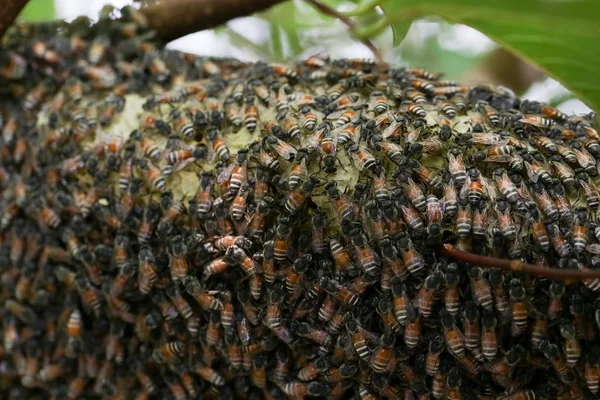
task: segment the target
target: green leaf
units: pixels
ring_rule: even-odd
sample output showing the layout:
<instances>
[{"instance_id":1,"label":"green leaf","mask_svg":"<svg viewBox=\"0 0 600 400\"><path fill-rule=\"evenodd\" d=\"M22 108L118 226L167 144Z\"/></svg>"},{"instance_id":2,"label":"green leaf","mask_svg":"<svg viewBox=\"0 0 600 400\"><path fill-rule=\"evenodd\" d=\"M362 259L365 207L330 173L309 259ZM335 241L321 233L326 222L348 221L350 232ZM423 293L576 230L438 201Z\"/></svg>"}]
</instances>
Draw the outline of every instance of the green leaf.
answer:
<instances>
[{"instance_id":1,"label":"green leaf","mask_svg":"<svg viewBox=\"0 0 600 400\"><path fill-rule=\"evenodd\" d=\"M404 20L400 20L390 25L392 29L393 35L393 45L398 46L406 36L412 24L413 20L411 19L406 19ZM382 9L385 15L386 14L387 6L382 6Z\"/></svg>"},{"instance_id":2,"label":"green leaf","mask_svg":"<svg viewBox=\"0 0 600 400\"><path fill-rule=\"evenodd\" d=\"M376 7L383 3L386 0L361 0L355 1L358 6L351 11L343 13L342 14L350 17L354 16L358 16L362 15L371 11Z\"/></svg>"},{"instance_id":3,"label":"green leaf","mask_svg":"<svg viewBox=\"0 0 600 400\"><path fill-rule=\"evenodd\" d=\"M370 38L388 24L393 24L421 16L438 15L451 22L466 24L482 32L501 45L522 56L559 81L592 108L600 109L600 53L598 40L600 36L600 1L595 0L405 0L386 0L382 5L386 10L385 17L373 25L365 27L357 33Z\"/></svg>"},{"instance_id":4,"label":"green leaf","mask_svg":"<svg viewBox=\"0 0 600 400\"><path fill-rule=\"evenodd\" d=\"M51 20L55 18L55 11L54 0L30 0L22 11L19 16L20 20L30 22Z\"/></svg>"}]
</instances>

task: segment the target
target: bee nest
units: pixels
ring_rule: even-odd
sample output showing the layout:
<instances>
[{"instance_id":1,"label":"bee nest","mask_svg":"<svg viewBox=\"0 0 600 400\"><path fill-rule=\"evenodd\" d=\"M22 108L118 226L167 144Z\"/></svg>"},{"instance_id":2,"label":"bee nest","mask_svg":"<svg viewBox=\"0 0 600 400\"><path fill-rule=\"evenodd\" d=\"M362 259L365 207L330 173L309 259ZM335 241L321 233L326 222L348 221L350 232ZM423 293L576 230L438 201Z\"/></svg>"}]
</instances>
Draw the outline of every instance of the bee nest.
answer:
<instances>
[{"instance_id":1,"label":"bee nest","mask_svg":"<svg viewBox=\"0 0 600 400\"><path fill-rule=\"evenodd\" d=\"M598 338L600 280L591 279L567 286L552 280L456 262L435 252L443 243L480 256L514 259L558 269L596 269L600 263L600 228L597 223L600 144L594 115L571 116L542 103L522 100L506 89L484 86L466 87L421 69L381 65L367 59L331 60L324 54L290 65L206 58L164 49L134 9L127 7L90 24L84 17L69 23L14 26L5 37L0 62L3 95L0 107L0 306L0 399L115 399L352 398L519 399L592 398L598 394L600 349Z\"/></svg>"}]
</instances>

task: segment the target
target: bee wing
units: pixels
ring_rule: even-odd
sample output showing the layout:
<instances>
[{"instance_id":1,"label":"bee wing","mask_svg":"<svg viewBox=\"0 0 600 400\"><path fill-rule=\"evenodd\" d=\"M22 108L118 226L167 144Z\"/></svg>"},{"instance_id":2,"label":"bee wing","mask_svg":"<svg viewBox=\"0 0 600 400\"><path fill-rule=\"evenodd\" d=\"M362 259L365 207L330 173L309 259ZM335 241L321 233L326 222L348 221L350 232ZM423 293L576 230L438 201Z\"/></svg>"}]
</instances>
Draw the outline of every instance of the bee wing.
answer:
<instances>
[{"instance_id":1,"label":"bee wing","mask_svg":"<svg viewBox=\"0 0 600 400\"><path fill-rule=\"evenodd\" d=\"M462 199L466 199L468 195L468 190L471 180L468 176L467 179L465 183L461 188L459 194L459 198Z\"/></svg>"},{"instance_id":2,"label":"bee wing","mask_svg":"<svg viewBox=\"0 0 600 400\"><path fill-rule=\"evenodd\" d=\"M382 137L385 139L392 136L396 135L397 133L401 128L401 124L397 121L394 120L382 133Z\"/></svg>"},{"instance_id":3,"label":"bee wing","mask_svg":"<svg viewBox=\"0 0 600 400\"><path fill-rule=\"evenodd\" d=\"M533 183L537 183L539 179L539 174L534 171L533 168L530 163L526 162L525 163L526 171L529 178Z\"/></svg>"},{"instance_id":4,"label":"bee wing","mask_svg":"<svg viewBox=\"0 0 600 400\"><path fill-rule=\"evenodd\" d=\"M486 161L500 163L509 163L514 158L509 154L504 154L500 155L490 156L486 157Z\"/></svg>"},{"instance_id":5,"label":"bee wing","mask_svg":"<svg viewBox=\"0 0 600 400\"><path fill-rule=\"evenodd\" d=\"M330 134L332 141L333 145L333 149L331 153L331 155L335 155L335 154L337 151L338 140L339 134L335 132L332 131Z\"/></svg>"},{"instance_id":6,"label":"bee wing","mask_svg":"<svg viewBox=\"0 0 600 400\"><path fill-rule=\"evenodd\" d=\"M236 232L240 235L245 235L246 232L249 224L254 214L251 216L244 215L244 216L241 220L237 221L233 220L233 223L236 229Z\"/></svg>"},{"instance_id":7,"label":"bee wing","mask_svg":"<svg viewBox=\"0 0 600 400\"><path fill-rule=\"evenodd\" d=\"M595 244L590 244L586 246L586 251L592 254L599 255L600 255L600 244L593 243Z\"/></svg>"},{"instance_id":8,"label":"bee wing","mask_svg":"<svg viewBox=\"0 0 600 400\"><path fill-rule=\"evenodd\" d=\"M361 127L363 125L358 125L353 132L351 136L350 136L352 141L355 143L359 143L360 139Z\"/></svg>"},{"instance_id":9,"label":"bee wing","mask_svg":"<svg viewBox=\"0 0 600 400\"><path fill-rule=\"evenodd\" d=\"M360 171L364 170L364 166L360 159L358 155L360 153L356 152L352 152L351 154L350 152L351 158L355 164L356 168Z\"/></svg>"},{"instance_id":10,"label":"bee wing","mask_svg":"<svg viewBox=\"0 0 600 400\"><path fill-rule=\"evenodd\" d=\"M221 184L221 183L225 182L230 179L233 170L235 166L236 165L232 164L222 171L217 178L217 183ZM211 147L208 148L212 148L212 145Z\"/></svg>"},{"instance_id":11,"label":"bee wing","mask_svg":"<svg viewBox=\"0 0 600 400\"><path fill-rule=\"evenodd\" d=\"M297 151L294 147L282 141L278 140L277 144L273 146L275 151L279 154L278 155L287 160L290 160L296 155Z\"/></svg>"},{"instance_id":12,"label":"bee wing","mask_svg":"<svg viewBox=\"0 0 600 400\"><path fill-rule=\"evenodd\" d=\"M583 168L585 168L591 165L595 164L595 159L585 150L579 150L573 149L576 155L577 159L577 160Z\"/></svg>"},{"instance_id":13,"label":"bee wing","mask_svg":"<svg viewBox=\"0 0 600 400\"><path fill-rule=\"evenodd\" d=\"M365 329L358 325L358 329L364 334L367 339L368 342L372 343L378 347L381 343L381 338L377 335Z\"/></svg>"},{"instance_id":14,"label":"bee wing","mask_svg":"<svg viewBox=\"0 0 600 400\"><path fill-rule=\"evenodd\" d=\"M421 127L414 129L416 128L409 127L408 130L408 134L406 138L406 141L411 144L415 143L420 139L422 131L425 128Z\"/></svg>"},{"instance_id":15,"label":"bee wing","mask_svg":"<svg viewBox=\"0 0 600 400\"><path fill-rule=\"evenodd\" d=\"M188 165L196 161L197 160L193 157L191 157L179 163L174 167L173 171L176 172L177 172L183 169ZM225 182L227 180L226 178Z\"/></svg>"},{"instance_id":16,"label":"bee wing","mask_svg":"<svg viewBox=\"0 0 600 400\"><path fill-rule=\"evenodd\" d=\"M480 176L480 181L482 184L483 188L487 195L491 200L494 200L497 196L495 185L491 185L487 179L482 176Z\"/></svg>"}]
</instances>

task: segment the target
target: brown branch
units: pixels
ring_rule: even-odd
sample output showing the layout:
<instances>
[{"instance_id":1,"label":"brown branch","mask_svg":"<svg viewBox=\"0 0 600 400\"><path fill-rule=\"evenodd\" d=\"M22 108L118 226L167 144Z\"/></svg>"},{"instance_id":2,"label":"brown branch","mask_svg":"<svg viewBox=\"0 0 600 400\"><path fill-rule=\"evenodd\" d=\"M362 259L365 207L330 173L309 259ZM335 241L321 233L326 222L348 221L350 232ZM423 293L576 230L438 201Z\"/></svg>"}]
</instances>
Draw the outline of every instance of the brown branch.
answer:
<instances>
[{"instance_id":1,"label":"brown branch","mask_svg":"<svg viewBox=\"0 0 600 400\"><path fill-rule=\"evenodd\" d=\"M559 280L569 283L573 283L577 281L600 278L600 270L583 269L581 270L571 270L541 267L537 265L527 264L517 260L507 260L477 255L456 249L455 247L449 244L445 244L438 248L438 252L448 257L458 261L479 266L483 268L497 268L509 271L517 272Z\"/></svg>"},{"instance_id":2,"label":"brown branch","mask_svg":"<svg viewBox=\"0 0 600 400\"><path fill-rule=\"evenodd\" d=\"M17 17L20 12L25 6L28 2L28 0L5 0L0 2L0 39L6 31L12 24Z\"/></svg>"},{"instance_id":3,"label":"brown branch","mask_svg":"<svg viewBox=\"0 0 600 400\"><path fill-rule=\"evenodd\" d=\"M348 17L340 13L333 8L327 5L322 3L318 0L306 0L306 1L324 14L339 19L343 23L353 32L355 32L357 28L356 24ZM366 38L362 38L358 40L370 49L374 56L376 60L380 63L384 63L382 55L379 50L374 44L373 42Z\"/></svg>"},{"instance_id":4,"label":"brown branch","mask_svg":"<svg viewBox=\"0 0 600 400\"><path fill-rule=\"evenodd\" d=\"M141 12L147 19L150 26L157 32L158 36L167 41L171 41L189 34L215 27L235 18L249 15L268 8L286 0L163 0L157 3L141 8Z\"/></svg>"}]
</instances>

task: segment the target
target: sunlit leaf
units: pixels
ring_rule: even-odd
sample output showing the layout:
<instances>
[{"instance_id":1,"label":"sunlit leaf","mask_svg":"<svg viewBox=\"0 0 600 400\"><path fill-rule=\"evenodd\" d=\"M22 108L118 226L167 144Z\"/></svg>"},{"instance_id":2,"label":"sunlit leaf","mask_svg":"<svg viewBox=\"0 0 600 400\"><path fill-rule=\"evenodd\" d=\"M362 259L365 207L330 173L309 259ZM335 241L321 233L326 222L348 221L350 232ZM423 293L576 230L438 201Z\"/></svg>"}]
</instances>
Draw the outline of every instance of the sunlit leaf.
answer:
<instances>
[{"instance_id":1,"label":"sunlit leaf","mask_svg":"<svg viewBox=\"0 0 600 400\"><path fill-rule=\"evenodd\" d=\"M54 0L30 0L20 14L19 18L24 21L33 21L31 22L40 21L51 20L55 18L55 9Z\"/></svg>"},{"instance_id":2,"label":"sunlit leaf","mask_svg":"<svg viewBox=\"0 0 600 400\"><path fill-rule=\"evenodd\" d=\"M600 1L595 0L405 0L386 0L382 5L386 10L385 17L376 23L360 30L359 34L370 38L388 25L421 16L438 15L451 22L466 24L487 35L493 40L525 58L556 79L573 92L591 107L600 109L600 54L598 43L600 35Z\"/></svg>"},{"instance_id":3,"label":"sunlit leaf","mask_svg":"<svg viewBox=\"0 0 600 400\"><path fill-rule=\"evenodd\" d=\"M353 3L357 3L357 7L352 10L348 12L343 13L344 15L349 16L357 16L362 15L369 12L376 7L382 4L386 0L358 0Z\"/></svg>"},{"instance_id":4,"label":"sunlit leaf","mask_svg":"<svg viewBox=\"0 0 600 400\"><path fill-rule=\"evenodd\" d=\"M390 25L392 29L393 35L393 42L394 46L398 46L406 36L412 24L412 19L408 19L406 20L402 20L398 22L394 23ZM385 14L385 7L384 9L383 8Z\"/></svg>"},{"instance_id":5,"label":"sunlit leaf","mask_svg":"<svg viewBox=\"0 0 600 400\"><path fill-rule=\"evenodd\" d=\"M283 40L283 32L280 28L278 24L272 22L270 28L271 47L271 51L273 58L277 61L282 61L284 57Z\"/></svg>"}]
</instances>

